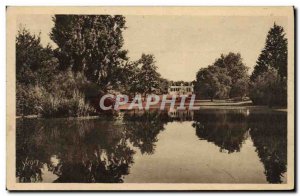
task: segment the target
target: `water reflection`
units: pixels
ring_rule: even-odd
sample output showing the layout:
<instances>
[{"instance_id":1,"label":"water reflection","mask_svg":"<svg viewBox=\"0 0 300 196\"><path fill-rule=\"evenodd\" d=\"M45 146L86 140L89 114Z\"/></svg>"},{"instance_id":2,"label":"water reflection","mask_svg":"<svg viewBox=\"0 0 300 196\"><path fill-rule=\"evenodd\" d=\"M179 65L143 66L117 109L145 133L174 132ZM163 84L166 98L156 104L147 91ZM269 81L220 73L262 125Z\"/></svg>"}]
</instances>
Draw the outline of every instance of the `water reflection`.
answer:
<instances>
[{"instance_id":1,"label":"water reflection","mask_svg":"<svg viewBox=\"0 0 300 196\"><path fill-rule=\"evenodd\" d=\"M251 114L248 119L249 127L251 127L250 135L253 139L254 144L257 150L258 155L265 168L265 174L268 182L273 183L282 183L282 179L283 175L287 170L286 166L287 164L287 115L278 112L273 114L267 113L263 113Z\"/></svg>"},{"instance_id":2,"label":"water reflection","mask_svg":"<svg viewBox=\"0 0 300 196\"><path fill-rule=\"evenodd\" d=\"M160 132L160 131L164 130L164 126L168 121L168 114L156 111L150 112L135 111L129 112L124 114L124 127L126 132L126 136L131 144L135 147L139 148L142 154L153 154L155 149L155 144L157 141L157 136Z\"/></svg>"},{"instance_id":3,"label":"water reflection","mask_svg":"<svg viewBox=\"0 0 300 196\"><path fill-rule=\"evenodd\" d=\"M201 139L209 141L207 142L212 142L216 145L220 147L220 152L229 152L227 153L239 152L243 142L248 136L248 126L246 122L246 113L242 111L231 110L225 111L227 110L213 110L205 112L197 112L195 115L195 121L193 124L196 130L196 135Z\"/></svg>"},{"instance_id":4,"label":"water reflection","mask_svg":"<svg viewBox=\"0 0 300 196\"><path fill-rule=\"evenodd\" d=\"M16 177L19 182L92 182L117 183L124 182L124 178L131 175L131 167L141 176L146 176L144 167L139 170L135 168L135 159L154 158L159 144L159 135L163 134L165 143L172 143L174 139L171 135L174 127L181 127L180 123L186 122L185 127L189 124L188 129L194 132L194 138L199 138L203 143L191 143L191 147L197 151L200 146L213 144L219 148L219 153L226 154L239 154L245 142L251 140L256 150L255 156L260 160L264 170L265 179L270 183L282 183L286 172L287 148L286 122L287 115L283 112L276 112L268 110L261 110L237 109L232 110L222 109L217 110L209 109L203 109L199 111L171 111L167 112L157 111L146 112L140 111L133 111L121 113L118 119L77 119L73 120L59 119L17 119ZM176 160L188 163L180 166L189 169L189 165L193 165L194 160L180 160L185 158L179 154L189 153L184 145L177 150ZM162 160L157 160L151 167L171 167L162 165ZM189 140L192 138L184 137L184 130L182 130L183 137L174 140ZM180 182L187 182L184 178L180 181L180 173L178 173ZM208 151L204 156L212 157ZM223 183L230 182L224 178ZM164 154L166 159L171 156ZM173 126L166 126L171 122ZM256 164L252 167L261 167ZM175 172L179 168L173 168ZM211 177L213 183L215 178Z\"/></svg>"},{"instance_id":5,"label":"water reflection","mask_svg":"<svg viewBox=\"0 0 300 196\"><path fill-rule=\"evenodd\" d=\"M43 180L36 177L40 175L43 165L46 164L49 170L59 177L54 182L122 182L122 176L128 174L128 168L133 162L133 155L134 151L129 148L126 142L126 138L122 130L122 126L113 122L108 121L88 120L32 120L26 119L17 123L17 174L20 182L35 182ZM52 155L56 155L58 160L60 160L58 164L54 164L50 159ZM39 164L31 164L32 162Z\"/></svg>"}]
</instances>

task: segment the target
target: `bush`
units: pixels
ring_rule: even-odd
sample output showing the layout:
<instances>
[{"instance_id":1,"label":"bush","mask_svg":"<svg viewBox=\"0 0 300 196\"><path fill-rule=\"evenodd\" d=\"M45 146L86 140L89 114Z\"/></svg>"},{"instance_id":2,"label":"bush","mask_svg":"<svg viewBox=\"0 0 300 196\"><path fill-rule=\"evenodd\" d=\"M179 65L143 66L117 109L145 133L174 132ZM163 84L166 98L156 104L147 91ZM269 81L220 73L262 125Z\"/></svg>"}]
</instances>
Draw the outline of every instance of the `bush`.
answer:
<instances>
[{"instance_id":1,"label":"bush","mask_svg":"<svg viewBox=\"0 0 300 196\"><path fill-rule=\"evenodd\" d=\"M70 71L66 71L68 72L60 73L53 77L49 82L45 83L40 82L43 86L37 84L33 85L29 85L21 84L17 83L17 115L40 115L43 117L72 117L87 116L91 114L95 114L95 109L85 102L85 94L81 92L90 84L86 81L85 77L80 74L75 75Z\"/></svg>"},{"instance_id":2,"label":"bush","mask_svg":"<svg viewBox=\"0 0 300 196\"><path fill-rule=\"evenodd\" d=\"M85 103L84 96L84 95L77 90L74 90L73 95L71 98L61 97L60 98L58 94L56 95L49 94L44 96L40 109L40 114L44 117L72 117L87 116L93 113L95 113L95 111L92 107Z\"/></svg>"},{"instance_id":3,"label":"bush","mask_svg":"<svg viewBox=\"0 0 300 196\"><path fill-rule=\"evenodd\" d=\"M38 106L40 105L42 98L42 90L39 86L35 85L35 86L19 84L17 82L16 89L16 112L17 116L33 115L37 115L38 113Z\"/></svg>"}]
</instances>

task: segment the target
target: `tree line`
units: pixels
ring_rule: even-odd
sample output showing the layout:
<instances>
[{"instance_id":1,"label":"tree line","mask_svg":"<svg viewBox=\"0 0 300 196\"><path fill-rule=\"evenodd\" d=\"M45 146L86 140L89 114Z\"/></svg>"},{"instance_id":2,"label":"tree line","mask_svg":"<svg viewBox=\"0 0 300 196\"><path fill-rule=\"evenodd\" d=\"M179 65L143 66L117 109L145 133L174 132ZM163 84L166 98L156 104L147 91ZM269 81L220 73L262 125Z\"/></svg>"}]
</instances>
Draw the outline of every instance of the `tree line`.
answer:
<instances>
[{"instance_id":1,"label":"tree line","mask_svg":"<svg viewBox=\"0 0 300 196\"><path fill-rule=\"evenodd\" d=\"M221 99L250 97L250 98L255 105L282 106L286 106L287 104L287 41L283 27L279 26L274 23L273 27L269 30L264 47L259 56L253 71L251 75L248 74L248 67L243 62L240 54L231 52L225 55L223 54L211 65L205 68L202 68L197 72L195 84L195 91L198 97L202 99Z\"/></svg>"},{"instance_id":2,"label":"tree line","mask_svg":"<svg viewBox=\"0 0 300 196\"><path fill-rule=\"evenodd\" d=\"M189 85L189 82L181 81L170 81L164 78L158 73L154 54L142 54L139 60L131 61L128 55L128 51L123 49L124 40L122 33L127 28L125 16L118 15L54 15L53 19L54 25L50 33L50 39L58 46L54 48L49 44L44 47L41 43L40 35L32 34L27 28L20 28L16 38L16 110L18 116L37 114L47 117L82 116L96 114L94 105L98 104L96 100L102 95L113 90L133 96L137 94L145 95L154 93L159 94L167 94L169 85ZM278 105L285 106L287 98L287 42L283 28L275 24L268 33L265 45L256 63L253 73L249 76L247 67L243 62L240 54L231 52L225 55L221 55L213 64L199 70L196 75L196 79L193 83L195 92L201 99L207 98L212 99L241 98L249 96L254 104L262 104L271 106Z\"/></svg>"}]
</instances>

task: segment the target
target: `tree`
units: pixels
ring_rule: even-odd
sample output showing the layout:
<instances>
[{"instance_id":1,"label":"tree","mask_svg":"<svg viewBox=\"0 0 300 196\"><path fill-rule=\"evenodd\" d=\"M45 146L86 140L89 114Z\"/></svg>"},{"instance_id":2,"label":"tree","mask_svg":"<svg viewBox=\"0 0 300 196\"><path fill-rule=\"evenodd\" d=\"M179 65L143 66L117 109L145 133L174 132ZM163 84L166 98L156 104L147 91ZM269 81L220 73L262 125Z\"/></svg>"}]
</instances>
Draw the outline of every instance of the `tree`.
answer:
<instances>
[{"instance_id":1,"label":"tree","mask_svg":"<svg viewBox=\"0 0 300 196\"><path fill-rule=\"evenodd\" d=\"M27 115L38 114L44 117L76 116L87 115L89 111L93 112L93 109L89 107L89 105L85 104L85 96L83 93L88 85L89 84L85 77L80 73L75 75L70 69L62 71L57 69L59 65L58 59L54 57L54 53L50 45L43 47L40 42L40 36L32 34L26 29L20 29L16 39L16 76L17 80L16 91L16 102L17 115Z\"/></svg>"},{"instance_id":2,"label":"tree","mask_svg":"<svg viewBox=\"0 0 300 196\"><path fill-rule=\"evenodd\" d=\"M40 35L31 34L28 29L20 28L18 32L16 39L16 78L18 83L29 85L29 84L33 85L36 84L36 73L43 68L47 68L48 64L45 62L52 61L53 55L52 49L48 44L45 49L41 44L40 39ZM56 65L52 64L50 68L52 68Z\"/></svg>"},{"instance_id":3,"label":"tree","mask_svg":"<svg viewBox=\"0 0 300 196\"><path fill-rule=\"evenodd\" d=\"M287 106L287 38L286 40L283 27L279 26L274 23L273 27L269 31L266 40L265 46L260 55L254 68L254 70L251 76L251 82L250 97L255 104L260 104L272 106L276 105L283 106Z\"/></svg>"},{"instance_id":4,"label":"tree","mask_svg":"<svg viewBox=\"0 0 300 196\"><path fill-rule=\"evenodd\" d=\"M253 81L261 74L265 72L271 68L278 70L278 74L282 77L287 77L287 40L285 37L285 35L283 27L279 26L274 23L273 27L269 30L266 40L265 46L260 55L258 59L254 68L254 70L251 76L251 81Z\"/></svg>"},{"instance_id":5,"label":"tree","mask_svg":"<svg viewBox=\"0 0 300 196\"><path fill-rule=\"evenodd\" d=\"M151 54L142 54L141 58L137 61L137 65L140 66L140 71L138 74L139 86L140 88L138 89L139 93L145 94L143 95L150 94L156 92L159 88L160 81L161 77L159 73L157 71L157 67L155 64L155 59L153 55Z\"/></svg>"},{"instance_id":6,"label":"tree","mask_svg":"<svg viewBox=\"0 0 300 196\"><path fill-rule=\"evenodd\" d=\"M229 77L225 68L223 68L215 66L208 66L207 68L203 68L198 71L196 78L195 90L197 95L200 97L205 98L209 98L213 101L214 98L227 98L229 95L231 82L231 78Z\"/></svg>"},{"instance_id":7,"label":"tree","mask_svg":"<svg viewBox=\"0 0 300 196\"><path fill-rule=\"evenodd\" d=\"M147 55L143 54L139 60L132 62L128 62L120 68L120 72L119 81L123 81L118 86L121 92L134 96L138 93L142 94L153 93L164 94L168 92L169 82L167 79L162 78L158 72L156 71L157 67L155 65L154 55Z\"/></svg>"},{"instance_id":8,"label":"tree","mask_svg":"<svg viewBox=\"0 0 300 196\"><path fill-rule=\"evenodd\" d=\"M164 78L160 78L159 81L159 92L157 93L162 94L166 94L168 93L168 89L170 84L169 80L168 80Z\"/></svg>"},{"instance_id":9,"label":"tree","mask_svg":"<svg viewBox=\"0 0 300 196\"><path fill-rule=\"evenodd\" d=\"M28 29L20 28L16 37L16 109L17 115L24 115L37 114L38 106L41 101L43 87L50 83L53 78L56 74L55 69L57 65L55 58L53 57L53 53L49 44L44 48L41 44L40 39L40 35L31 34Z\"/></svg>"},{"instance_id":10,"label":"tree","mask_svg":"<svg viewBox=\"0 0 300 196\"><path fill-rule=\"evenodd\" d=\"M203 68L198 71L196 78L195 86L195 90L196 94L202 98L209 98L212 100L215 98L220 98L222 99L226 98L243 97L247 95L248 89L249 78L248 73L248 69L242 61L241 55L238 53L236 54L231 52L226 55L222 54L220 58L216 59L214 63L206 68Z\"/></svg>"},{"instance_id":11,"label":"tree","mask_svg":"<svg viewBox=\"0 0 300 196\"><path fill-rule=\"evenodd\" d=\"M123 43L123 39L122 32L125 28L125 18L120 15L111 16L109 15L55 15L53 18L54 26L50 35L51 39L58 45L58 49L54 51L60 63L60 69L64 70L70 67L75 73L80 72L84 73L88 80L98 84L105 90L109 85L113 85L118 77L114 74L119 73L118 67L123 63L128 60L127 55L127 51L122 49Z\"/></svg>"},{"instance_id":12,"label":"tree","mask_svg":"<svg viewBox=\"0 0 300 196\"><path fill-rule=\"evenodd\" d=\"M236 54L231 52L226 55L221 54L221 57L217 59L213 65L218 67L225 68L227 71L228 76L231 78L231 89L229 95L229 97L233 98L234 97L241 97L245 96L248 90L248 81L249 83L248 69L242 61L241 55L238 53Z\"/></svg>"},{"instance_id":13,"label":"tree","mask_svg":"<svg viewBox=\"0 0 300 196\"><path fill-rule=\"evenodd\" d=\"M120 86L122 86L121 92L134 96L138 93L141 93L143 88L142 87L139 76L141 70L139 67L137 62L130 62L126 64L120 71L122 71L122 74L120 74L120 81L124 81L122 82L121 82Z\"/></svg>"}]
</instances>

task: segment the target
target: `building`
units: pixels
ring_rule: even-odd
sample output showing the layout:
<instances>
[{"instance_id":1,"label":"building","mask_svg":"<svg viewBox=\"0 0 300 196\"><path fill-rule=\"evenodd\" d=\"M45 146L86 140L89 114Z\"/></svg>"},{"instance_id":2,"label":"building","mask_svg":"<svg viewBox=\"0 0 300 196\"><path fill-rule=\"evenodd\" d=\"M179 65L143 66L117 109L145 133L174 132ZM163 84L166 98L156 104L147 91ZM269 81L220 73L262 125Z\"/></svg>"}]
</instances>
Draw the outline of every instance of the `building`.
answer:
<instances>
[{"instance_id":1,"label":"building","mask_svg":"<svg viewBox=\"0 0 300 196\"><path fill-rule=\"evenodd\" d=\"M168 90L168 94L171 95L188 95L188 96L193 94L194 90L194 86L193 84L186 86L185 87L182 83L180 86L169 86Z\"/></svg>"}]
</instances>

